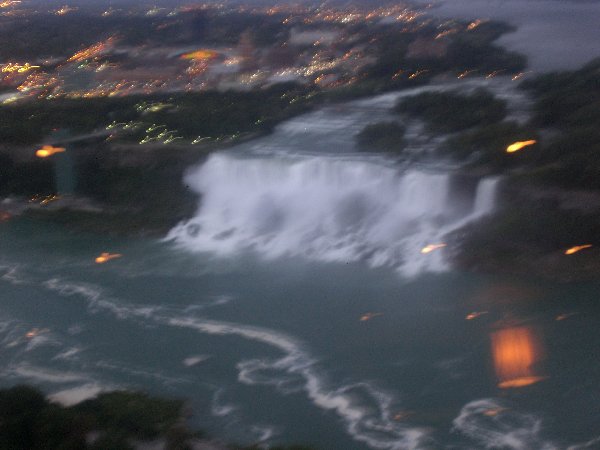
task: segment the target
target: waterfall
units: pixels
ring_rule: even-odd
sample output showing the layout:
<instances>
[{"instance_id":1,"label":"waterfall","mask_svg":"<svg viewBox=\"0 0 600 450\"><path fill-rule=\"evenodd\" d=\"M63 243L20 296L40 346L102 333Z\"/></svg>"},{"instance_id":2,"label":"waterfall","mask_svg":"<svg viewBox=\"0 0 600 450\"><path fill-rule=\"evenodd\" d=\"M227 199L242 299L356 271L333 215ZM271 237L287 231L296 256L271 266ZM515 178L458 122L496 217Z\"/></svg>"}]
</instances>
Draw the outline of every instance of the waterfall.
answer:
<instances>
[{"instance_id":1,"label":"waterfall","mask_svg":"<svg viewBox=\"0 0 600 450\"><path fill-rule=\"evenodd\" d=\"M457 220L449 193L450 175L413 170L401 172L379 161L281 154L277 156L244 158L225 153L213 154L200 168L187 175L187 183L202 196L201 206L195 217L173 229L167 237L182 247L193 251L210 252L225 257L241 251L252 250L265 257L300 256L319 261L341 262L362 261L373 267L390 266L409 276L426 270L437 271L446 269L442 250L423 255L420 250L427 245L438 243ZM491 209L495 184L485 180L479 185L475 209L481 211Z\"/></svg>"}]
</instances>

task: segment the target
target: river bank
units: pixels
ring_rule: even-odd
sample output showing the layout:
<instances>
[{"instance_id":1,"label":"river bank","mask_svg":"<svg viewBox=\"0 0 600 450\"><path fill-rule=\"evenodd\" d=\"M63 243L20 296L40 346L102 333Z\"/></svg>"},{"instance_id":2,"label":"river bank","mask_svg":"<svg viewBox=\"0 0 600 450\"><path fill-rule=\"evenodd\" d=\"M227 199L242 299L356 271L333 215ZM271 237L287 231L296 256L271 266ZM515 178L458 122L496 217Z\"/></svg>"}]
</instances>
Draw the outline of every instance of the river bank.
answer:
<instances>
[{"instance_id":1,"label":"river bank","mask_svg":"<svg viewBox=\"0 0 600 450\"><path fill-rule=\"evenodd\" d=\"M0 444L4 448L29 450L40 449L106 450L107 448L141 450L248 450L257 448L225 443L205 436L203 432L192 430L186 422L192 414L190 405L181 400L154 397L141 392L126 391L98 392L88 398L74 399L67 396L55 396L45 397L42 391L27 385L19 385L6 389L0 389L0 419ZM309 447L299 446L283 447L268 447L274 450L310 450Z\"/></svg>"}]
</instances>

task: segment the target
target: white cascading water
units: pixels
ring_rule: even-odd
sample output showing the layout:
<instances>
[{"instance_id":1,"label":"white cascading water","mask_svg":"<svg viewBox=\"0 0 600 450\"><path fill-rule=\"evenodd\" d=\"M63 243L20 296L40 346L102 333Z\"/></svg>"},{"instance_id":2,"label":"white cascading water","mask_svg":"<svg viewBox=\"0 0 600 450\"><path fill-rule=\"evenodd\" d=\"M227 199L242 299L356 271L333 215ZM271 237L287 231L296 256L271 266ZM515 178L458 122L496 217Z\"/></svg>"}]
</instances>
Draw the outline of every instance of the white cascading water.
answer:
<instances>
[{"instance_id":1,"label":"white cascading water","mask_svg":"<svg viewBox=\"0 0 600 450\"><path fill-rule=\"evenodd\" d=\"M213 154L199 169L187 176L187 181L201 196L201 205L195 217L172 230L168 237L184 248L195 251L204 251L226 256L245 250L252 250L265 257L300 256L315 260L340 262L363 261L373 267L390 265L408 277L424 271L440 271L446 268L442 250L423 255L420 250L427 245L439 243L445 233L492 210L497 180L483 180L477 190L473 211L465 217L457 217L449 193L450 175L412 170L401 172L378 161L347 159L338 157L281 155L264 158L258 157L242 158L226 153Z\"/></svg>"},{"instance_id":2,"label":"white cascading water","mask_svg":"<svg viewBox=\"0 0 600 450\"><path fill-rule=\"evenodd\" d=\"M497 189L500 178L498 177L489 177L491 178L482 179L477 186L473 210L473 216L480 217L488 214L492 212L495 206Z\"/></svg>"}]
</instances>

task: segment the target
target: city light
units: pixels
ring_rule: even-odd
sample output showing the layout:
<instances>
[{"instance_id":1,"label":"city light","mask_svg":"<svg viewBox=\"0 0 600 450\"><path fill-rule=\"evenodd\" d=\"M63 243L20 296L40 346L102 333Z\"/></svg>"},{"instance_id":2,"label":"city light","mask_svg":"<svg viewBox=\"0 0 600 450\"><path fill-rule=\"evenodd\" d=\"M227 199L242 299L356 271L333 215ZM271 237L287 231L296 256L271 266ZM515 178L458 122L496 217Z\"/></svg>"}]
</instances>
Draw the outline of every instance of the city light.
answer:
<instances>
[{"instance_id":1,"label":"city light","mask_svg":"<svg viewBox=\"0 0 600 450\"><path fill-rule=\"evenodd\" d=\"M592 247L592 245L590 244L583 244L585 245L580 245L572 247L568 249L563 253L566 255L571 255L576 253L582 250L587 249Z\"/></svg>"},{"instance_id":2,"label":"city light","mask_svg":"<svg viewBox=\"0 0 600 450\"><path fill-rule=\"evenodd\" d=\"M507 147L506 150L507 153L513 153L519 151L524 148L533 145L537 143L537 141L535 140L528 140L526 141L519 141L512 144Z\"/></svg>"},{"instance_id":3,"label":"city light","mask_svg":"<svg viewBox=\"0 0 600 450\"><path fill-rule=\"evenodd\" d=\"M113 254L106 252L104 252L94 259L97 264L102 264L114 259L122 257L122 254L115 253Z\"/></svg>"},{"instance_id":4,"label":"city light","mask_svg":"<svg viewBox=\"0 0 600 450\"><path fill-rule=\"evenodd\" d=\"M443 248L447 246L447 244L443 243L439 243L441 244L430 244L421 249L421 251L419 251L423 254L427 254L439 249Z\"/></svg>"},{"instance_id":5,"label":"city light","mask_svg":"<svg viewBox=\"0 0 600 450\"><path fill-rule=\"evenodd\" d=\"M55 147L51 145L45 145L40 149L38 149L35 153L36 156L40 158L46 158L53 155L57 153L62 153L66 151L66 149L62 147Z\"/></svg>"}]
</instances>

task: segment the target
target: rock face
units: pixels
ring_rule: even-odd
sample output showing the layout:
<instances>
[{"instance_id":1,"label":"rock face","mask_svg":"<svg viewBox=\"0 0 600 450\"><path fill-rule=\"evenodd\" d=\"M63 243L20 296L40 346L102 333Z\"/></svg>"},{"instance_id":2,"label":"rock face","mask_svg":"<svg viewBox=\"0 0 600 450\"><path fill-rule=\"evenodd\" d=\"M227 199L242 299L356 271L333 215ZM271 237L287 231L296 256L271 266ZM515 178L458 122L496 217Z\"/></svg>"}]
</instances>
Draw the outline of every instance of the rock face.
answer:
<instances>
[{"instance_id":1,"label":"rock face","mask_svg":"<svg viewBox=\"0 0 600 450\"><path fill-rule=\"evenodd\" d=\"M597 237L600 233L600 194L592 191L572 191L515 184L508 182L503 184L498 193L498 210L493 214L452 233L448 240L450 244L451 261L456 267L483 272L535 276L563 282L600 279L600 248L597 244ZM570 248L578 248L578 251L568 252Z\"/></svg>"},{"instance_id":2,"label":"rock face","mask_svg":"<svg viewBox=\"0 0 600 450\"><path fill-rule=\"evenodd\" d=\"M512 185L514 186L507 185L504 191L503 198L513 203L529 202L537 204L543 203L543 204L567 211L572 210L587 213L591 213L600 211L600 192L596 190L567 190L554 187L543 187L526 184Z\"/></svg>"}]
</instances>

